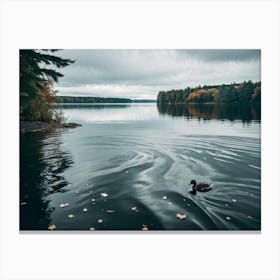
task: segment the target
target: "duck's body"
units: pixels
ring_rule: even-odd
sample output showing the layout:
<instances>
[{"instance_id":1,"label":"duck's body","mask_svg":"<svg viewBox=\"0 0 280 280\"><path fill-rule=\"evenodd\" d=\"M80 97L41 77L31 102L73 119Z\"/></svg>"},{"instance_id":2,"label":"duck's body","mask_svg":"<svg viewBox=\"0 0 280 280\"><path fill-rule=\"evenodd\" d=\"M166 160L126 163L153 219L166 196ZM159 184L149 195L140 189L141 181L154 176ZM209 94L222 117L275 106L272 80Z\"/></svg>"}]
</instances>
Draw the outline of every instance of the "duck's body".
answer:
<instances>
[{"instance_id":1,"label":"duck's body","mask_svg":"<svg viewBox=\"0 0 280 280\"><path fill-rule=\"evenodd\" d=\"M190 182L193 186L192 187L192 191L189 192L194 195L195 195L197 191L204 192L206 192L212 189L213 185L213 183L201 183L197 184L195 180L193 180Z\"/></svg>"},{"instance_id":2,"label":"duck's body","mask_svg":"<svg viewBox=\"0 0 280 280\"><path fill-rule=\"evenodd\" d=\"M205 183L201 183L197 184L194 188L196 191L200 191L204 192L205 191L209 191L212 187L213 184Z\"/></svg>"}]
</instances>

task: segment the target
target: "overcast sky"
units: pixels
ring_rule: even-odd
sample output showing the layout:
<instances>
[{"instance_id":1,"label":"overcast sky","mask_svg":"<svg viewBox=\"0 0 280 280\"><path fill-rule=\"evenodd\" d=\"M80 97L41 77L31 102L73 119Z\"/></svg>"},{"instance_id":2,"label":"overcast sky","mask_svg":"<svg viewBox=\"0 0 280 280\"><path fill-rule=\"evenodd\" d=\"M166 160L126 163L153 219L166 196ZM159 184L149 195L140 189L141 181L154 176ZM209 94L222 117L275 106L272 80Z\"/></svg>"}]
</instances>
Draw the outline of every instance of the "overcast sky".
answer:
<instances>
[{"instance_id":1,"label":"overcast sky","mask_svg":"<svg viewBox=\"0 0 280 280\"><path fill-rule=\"evenodd\" d=\"M77 61L61 71L64 75L56 86L59 91L58 95L81 96L120 97L136 99L155 99L160 90L181 89L188 87L238 82L246 80L260 81L260 50L143 50L62 50L56 53L56 54L65 58L70 58Z\"/></svg>"}]
</instances>

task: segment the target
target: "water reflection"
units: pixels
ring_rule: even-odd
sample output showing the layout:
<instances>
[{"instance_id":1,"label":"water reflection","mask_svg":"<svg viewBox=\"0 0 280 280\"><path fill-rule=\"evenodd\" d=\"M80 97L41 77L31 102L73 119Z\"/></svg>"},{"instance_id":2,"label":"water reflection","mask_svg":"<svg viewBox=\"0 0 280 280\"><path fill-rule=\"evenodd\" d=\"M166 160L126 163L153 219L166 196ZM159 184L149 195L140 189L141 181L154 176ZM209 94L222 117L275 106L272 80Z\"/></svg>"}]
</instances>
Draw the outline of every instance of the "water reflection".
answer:
<instances>
[{"instance_id":1,"label":"water reflection","mask_svg":"<svg viewBox=\"0 0 280 280\"><path fill-rule=\"evenodd\" d=\"M103 122L110 123L134 121L139 121L157 119L158 117L158 112L156 108L155 103L147 104L115 104L77 104L65 105L57 104L57 110L62 109L68 121L82 123L92 123Z\"/></svg>"},{"instance_id":2,"label":"water reflection","mask_svg":"<svg viewBox=\"0 0 280 280\"><path fill-rule=\"evenodd\" d=\"M29 133L21 135L20 144L20 230L28 230L37 229L35 230L47 229L50 222L50 216L54 209L49 206L51 195L60 192L64 192L64 187L68 185L68 184L64 177L63 172L73 163L71 156L68 152L63 151L61 139L59 130L58 132L46 133Z\"/></svg>"},{"instance_id":3,"label":"water reflection","mask_svg":"<svg viewBox=\"0 0 280 280\"><path fill-rule=\"evenodd\" d=\"M195 118L207 120L213 119L222 120L229 120L231 121L236 120L240 120L243 122L249 122L253 120L261 120L261 110L260 105L256 106L243 104L174 104L158 103L157 106L159 113L163 115L170 115L174 117L178 116L188 118Z\"/></svg>"},{"instance_id":4,"label":"water reflection","mask_svg":"<svg viewBox=\"0 0 280 280\"><path fill-rule=\"evenodd\" d=\"M117 108L121 109L126 108L131 106L130 104L118 103L112 103L114 104L106 103L95 104L93 103L77 103L71 104L65 103L59 104L59 103L55 105L55 107L63 109L74 109L72 108L79 109L90 109L99 110L111 108Z\"/></svg>"}]
</instances>

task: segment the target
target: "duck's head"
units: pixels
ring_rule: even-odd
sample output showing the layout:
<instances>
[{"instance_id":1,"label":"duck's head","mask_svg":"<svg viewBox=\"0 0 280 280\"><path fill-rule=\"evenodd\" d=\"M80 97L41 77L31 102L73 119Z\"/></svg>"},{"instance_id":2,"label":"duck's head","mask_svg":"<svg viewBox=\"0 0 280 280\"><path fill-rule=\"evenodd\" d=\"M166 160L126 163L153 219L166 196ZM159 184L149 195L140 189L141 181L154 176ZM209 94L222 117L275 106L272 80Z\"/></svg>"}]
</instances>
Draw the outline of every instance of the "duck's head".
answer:
<instances>
[{"instance_id":1,"label":"duck's head","mask_svg":"<svg viewBox=\"0 0 280 280\"><path fill-rule=\"evenodd\" d=\"M196 180L192 180L191 179L190 184L195 185L196 185Z\"/></svg>"},{"instance_id":2,"label":"duck's head","mask_svg":"<svg viewBox=\"0 0 280 280\"><path fill-rule=\"evenodd\" d=\"M196 195L196 191L194 187L196 186L196 181L195 180L191 180L190 184L194 186L192 186L192 191L190 191L190 194L195 195Z\"/></svg>"}]
</instances>

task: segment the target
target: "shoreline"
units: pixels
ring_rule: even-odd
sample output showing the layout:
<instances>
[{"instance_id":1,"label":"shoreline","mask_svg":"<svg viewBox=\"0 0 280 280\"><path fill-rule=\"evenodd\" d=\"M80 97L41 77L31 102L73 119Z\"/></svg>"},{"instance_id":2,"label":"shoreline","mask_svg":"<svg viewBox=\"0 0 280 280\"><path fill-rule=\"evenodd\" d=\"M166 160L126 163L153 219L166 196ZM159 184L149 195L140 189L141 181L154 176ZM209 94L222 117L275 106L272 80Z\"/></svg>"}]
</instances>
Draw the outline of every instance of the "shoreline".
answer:
<instances>
[{"instance_id":1,"label":"shoreline","mask_svg":"<svg viewBox=\"0 0 280 280\"><path fill-rule=\"evenodd\" d=\"M72 123L57 123L53 122L33 121L20 121L20 133L35 132L49 131L53 129L60 128L74 128L82 126L80 124Z\"/></svg>"}]
</instances>

